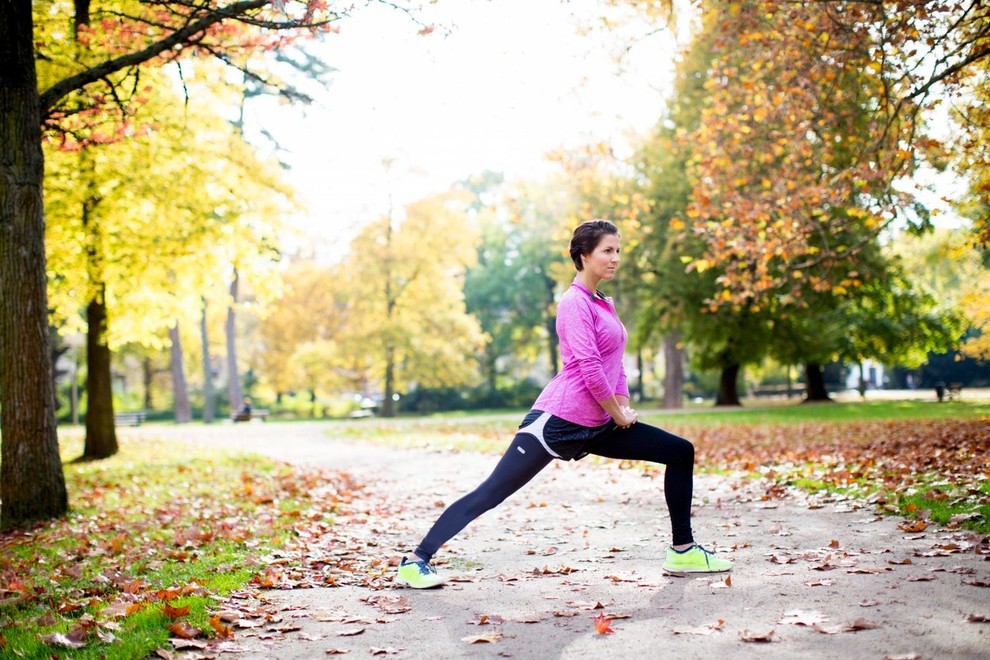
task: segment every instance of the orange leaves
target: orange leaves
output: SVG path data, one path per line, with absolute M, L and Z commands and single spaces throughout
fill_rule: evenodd
M 615 631 L 611 626 L 612 619 L 608 617 L 607 618 L 603 612 L 593 619 L 593 622 L 596 633 L 601 635 L 614 633 Z
M 163 607 L 163 612 L 167 617 L 175 619 L 188 615 L 190 610 L 189 606 L 176 607 L 166 602 Z
M 193 639 L 200 635 L 202 631 L 199 629 L 183 621 L 176 621 L 168 626 L 168 629 L 172 634 L 181 639 Z

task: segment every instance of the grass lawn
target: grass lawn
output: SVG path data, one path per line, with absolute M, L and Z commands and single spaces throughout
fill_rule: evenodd
M 266 554 L 295 536 L 295 527 L 334 523 L 334 499 L 325 494 L 334 484 L 332 476 L 306 473 L 259 457 L 219 453 L 156 442 L 122 441 L 118 455 L 100 462 L 65 463 L 64 469 L 72 510 L 67 518 L 0 535 L 0 658 L 143 658 L 172 647 L 169 639 L 222 638 L 231 634 L 230 625 L 215 613 L 221 598 L 257 580 Z M 82 442 L 62 439 L 63 461 L 82 454 Z

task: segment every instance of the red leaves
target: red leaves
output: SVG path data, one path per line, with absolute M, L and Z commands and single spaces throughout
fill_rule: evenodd
M 604 613 L 601 613 L 593 619 L 594 627 L 597 634 L 611 634 L 615 632 L 611 627 L 612 618 L 606 617 Z

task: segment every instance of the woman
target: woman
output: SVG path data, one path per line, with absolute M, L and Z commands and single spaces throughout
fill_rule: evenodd
M 694 450 L 692 443 L 658 428 L 637 421 L 637 412 L 629 407 L 629 393 L 622 361 L 627 335 L 611 301 L 597 289 L 599 282 L 612 280 L 619 262 L 620 238 L 616 226 L 608 220 L 585 221 L 575 229 L 570 244 L 570 254 L 578 274 L 559 302 L 556 322 L 563 368 L 546 386 L 523 421 L 509 447 L 487 480 L 445 510 L 415 550 L 413 559 L 403 557 L 395 581 L 416 588 L 437 587 L 444 582 L 430 561 L 439 548 L 485 511 L 490 510 L 527 483 L 554 459 L 577 460 L 589 454 L 624 460 L 642 460 L 665 464 L 664 492 L 672 527 L 672 544 L 667 550 L 663 569 L 672 574 L 728 572 L 733 563 L 717 557 L 694 542 L 691 526 Z

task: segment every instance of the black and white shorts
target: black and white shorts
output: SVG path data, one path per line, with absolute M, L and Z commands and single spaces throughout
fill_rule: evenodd
M 600 426 L 588 427 L 571 422 L 540 410 L 532 410 L 524 418 L 517 432 L 530 435 L 537 439 L 552 457 L 567 460 L 579 460 L 589 454 L 593 446 L 608 436 L 618 427 L 614 422 L 610 421 Z

